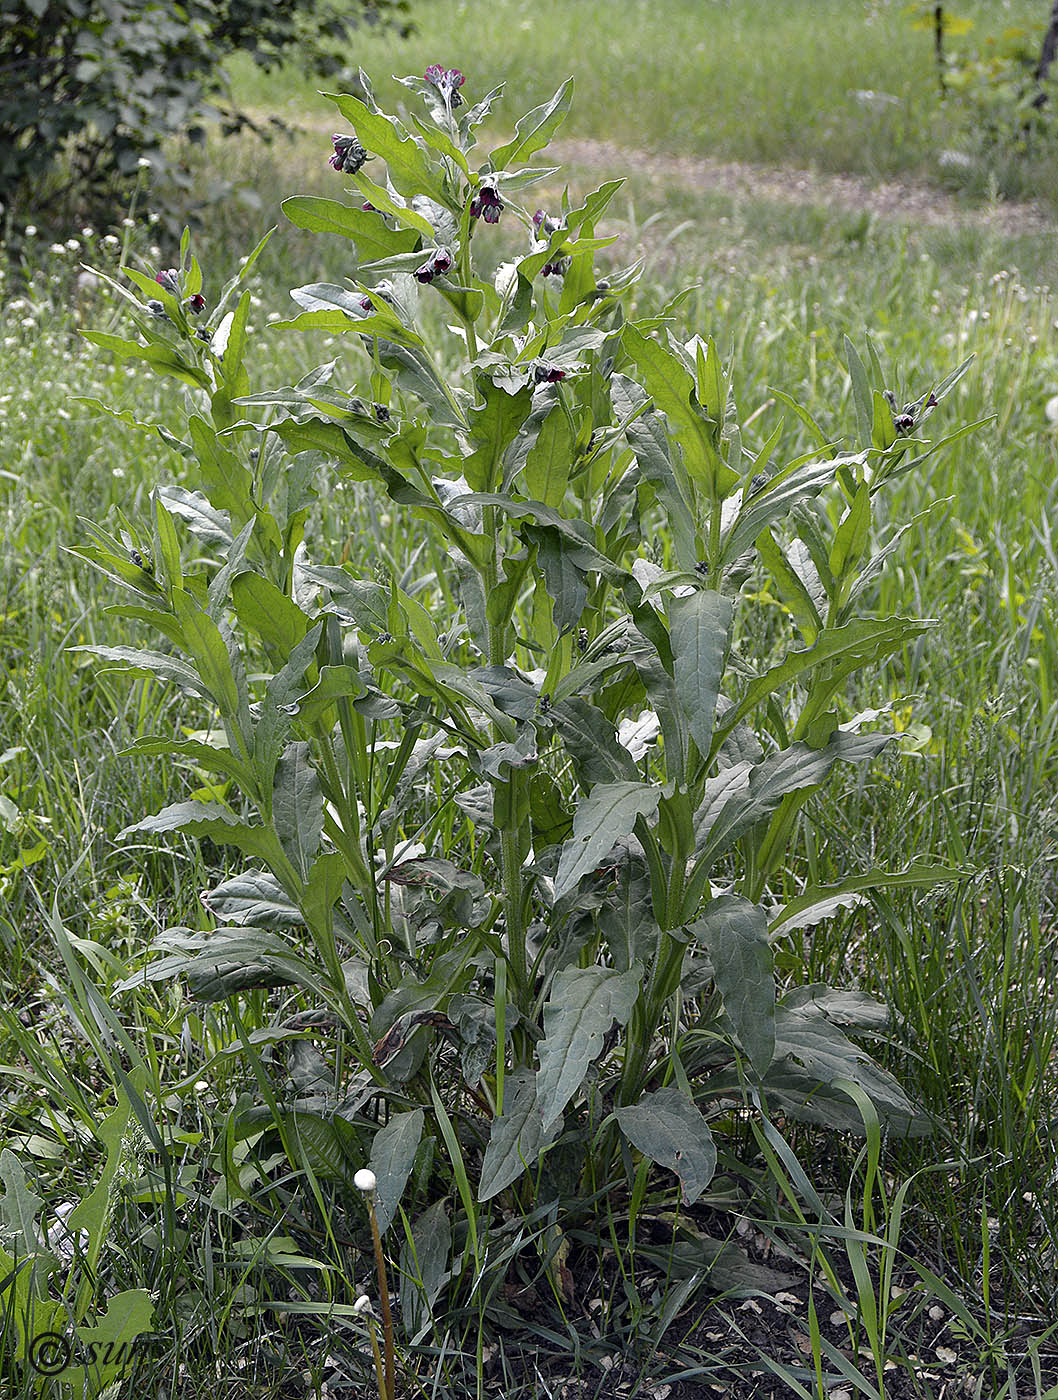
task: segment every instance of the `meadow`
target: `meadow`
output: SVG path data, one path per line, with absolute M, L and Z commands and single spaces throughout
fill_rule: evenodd
M 731 1127 L 730 1150 L 757 1167 L 755 1195 L 731 1176 L 708 1204 L 716 1230 L 749 1230 L 759 1263 L 798 1235 L 797 1200 L 831 1213 L 811 1298 L 793 1292 L 788 1326 L 809 1344 L 773 1354 L 738 1281 L 712 1289 L 644 1235 L 639 1254 L 574 1236 L 575 1290 L 549 1289 L 554 1249 L 534 1273 L 501 1232 L 490 1246 L 541 1292 L 528 1321 L 485 1268 L 450 1317 L 405 1349 L 409 1395 L 800 1394 L 1054 1396 L 1058 1393 L 1058 1118 L 1054 791 L 1058 773 L 1058 472 L 1058 259 L 1052 223 L 1054 151 L 976 166 L 958 190 L 936 156 L 971 140 L 937 101 L 930 45 L 897 4 L 538 3 L 421 3 L 410 42 L 368 33 L 351 62 L 371 74 L 385 111 L 409 97 L 383 76 L 458 62 L 474 95 L 506 80 L 505 113 L 518 114 L 574 74 L 576 98 L 556 146 L 565 168 L 539 188 L 545 207 L 629 173 L 597 231 L 620 236 L 603 266 L 645 260 L 627 315 L 650 315 L 687 287 L 672 316 L 677 336 L 712 335 L 730 371 L 747 443 L 758 449 L 785 416 L 787 456 L 853 439 L 857 404 L 843 344 L 872 338 L 898 400 L 916 398 L 973 355 L 945 410 L 945 429 L 987 421 L 889 489 L 872 525 L 878 536 L 913 521 L 869 596 L 872 613 L 935 619 L 937 626 L 852 682 L 840 699 L 848 714 L 886 707 L 902 738 L 865 770 L 840 770 L 799 814 L 789 871 L 823 884 L 875 864 L 894 871 L 930 858 L 961 874 L 925 892 L 895 887 L 783 939 L 776 964 L 785 985 L 850 985 L 889 1004 L 893 1017 L 871 1050 L 935 1122 L 930 1136 L 836 1134 L 785 1121 L 789 1157 L 744 1125 Z M 0 701 L 0 1064 L 4 1078 L 4 1141 L 47 1206 L 81 1200 L 108 1162 L 95 1133 L 118 1064 L 170 1138 L 162 1154 L 140 1116 L 126 1130 L 125 1191 L 94 1259 L 102 1294 L 142 1288 L 152 1299 L 157 1338 L 137 1363 L 136 1389 L 175 1395 L 371 1393 L 371 1354 L 351 1315 L 354 1282 L 373 1276 L 358 1203 L 278 1157 L 264 1162 L 233 1125 L 262 1079 L 273 1013 L 264 990 L 203 1007 L 174 982 L 135 981 L 151 941 L 172 925 L 203 927 L 201 893 L 236 868 L 224 847 L 183 837 L 115 839 L 129 823 L 172 802 L 223 798 L 225 785 L 196 764 L 127 751 L 144 734 L 202 735 L 204 708 L 170 686 L 109 670 L 81 646 L 155 646 L 146 621 L 110 613 L 122 590 L 69 552 L 87 541 L 83 521 L 144 523 L 156 484 L 189 480 L 190 465 L 155 435 L 92 411 L 85 398 L 181 432 L 184 390 L 83 342 L 85 328 L 125 332 L 125 310 L 107 285 L 80 270 L 176 266 L 172 237 L 134 214 L 129 227 L 79 229 L 0 268 L 0 472 L 4 670 Z M 267 148 L 244 137 L 191 154 L 203 193 L 214 177 L 246 177 L 246 195 L 203 201 L 194 245 L 214 289 L 273 222 L 281 227 L 250 276 L 253 373 L 265 384 L 290 385 L 343 347 L 325 330 L 299 339 L 269 326 L 292 312 L 287 287 L 346 276 L 346 245 L 288 227 L 276 204 L 290 193 L 340 195 L 326 133 L 343 125 L 296 71 L 265 82 L 236 69 L 242 100 L 298 123 L 298 133 Z M 433 606 L 439 557 L 373 487 L 342 481 L 313 506 L 305 531 L 314 557 L 349 560 L 365 580 L 384 568 Z M 783 197 L 688 176 L 682 157 L 908 182 L 925 202 L 875 213 L 827 200 L 817 184 Z M 754 598 L 761 647 L 785 624 L 782 601 L 760 583 Z M 494 1321 L 515 1334 L 528 1325 L 545 1360 L 534 1374 Z M 363 1368 L 344 1372 L 319 1343 L 325 1324 Z M 0 1395 L 41 1394 L 40 1375 L 11 1370 Z M 852 1331 L 826 1330 L 839 1296 L 859 1302 Z M 1039 201 L 1020 227 L 1003 215 L 1000 193 Z M 1002 23 L 1038 22 L 1037 6 L 1009 3 Z M 986 30 L 996 6 L 962 5 Z M 534 1241 L 556 1222 L 525 1217 Z

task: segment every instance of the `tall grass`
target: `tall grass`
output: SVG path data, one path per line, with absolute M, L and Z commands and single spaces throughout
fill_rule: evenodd
M 605 138 L 630 148 L 834 171 L 858 171 L 875 178 L 907 175 L 927 179 L 969 179 L 981 193 L 989 188 L 989 163 L 945 174 L 941 152 L 973 140 L 958 102 L 940 100 L 930 31 L 914 29 L 906 0 L 603 0 L 419 0 L 413 13 L 417 32 L 406 41 L 365 29 L 346 55 L 349 77 L 360 67 L 371 74 L 381 101 L 395 104 L 405 93 L 385 75 L 419 72 L 431 61 L 460 65 L 477 93 L 505 81 L 512 111 L 527 109 L 572 73 L 578 94 L 565 134 Z M 241 61 L 232 66 L 239 96 L 260 110 L 289 117 L 317 110 L 317 89 L 335 90 L 335 81 L 314 82 L 292 64 L 278 75 L 260 75 Z M 951 54 L 985 46 L 987 37 L 1011 26 L 1041 27 L 1046 7 L 1029 0 L 1008 0 L 1000 6 L 967 0 L 952 9 L 976 23 L 969 35 L 948 39 Z M 1051 198 L 1058 189 L 1058 163 L 1053 150 L 1041 149 L 1029 160 L 996 162 L 992 172 L 1001 190 Z

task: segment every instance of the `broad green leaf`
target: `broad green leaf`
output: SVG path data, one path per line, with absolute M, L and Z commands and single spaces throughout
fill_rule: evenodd
M 772 813 L 786 794 L 819 785 L 838 761 L 860 762 L 876 756 L 895 736 L 882 733 L 853 734 L 838 730 L 819 750 L 799 741 L 769 756 L 748 770 L 746 787 L 737 790 L 719 807 L 713 820 L 703 832 L 704 839 L 698 853 L 698 864 L 707 867 L 758 822 Z M 734 768 L 721 775 L 733 783 L 738 774 Z
M 123 829 L 117 839 L 123 841 L 136 834 L 156 834 L 179 830 L 199 838 L 208 838 L 219 844 L 229 844 L 238 847 L 245 855 L 271 863 L 284 860 L 282 848 L 271 828 L 262 826 L 248 826 L 218 803 L 185 802 L 172 805 Z
M 792 1115 L 803 1120 L 862 1135 L 864 1130 L 862 1117 L 846 1093 L 832 1086 L 840 1079 L 849 1079 L 866 1093 L 882 1118 L 888 1120 L 896 1131 L 919 1133 L 929 1131 L 928 1121 L 908 1098 L 895 1079 L 849 1039 L 813 1002 L 801 1007 L 780 1005 L 776 1009 L 776 1035 L 775 1058 L 763 1082 L 769 1103 L 776 1102 Z
M 830 572 L 837 581 L 842 581 L 846 573 L 854 569 L 868 547 L 871 521 L 870 485 L 865 481 L 858 486 L 852 502 L 836 531 L 828 562 Z
M 706 1120 L 692 1100 L 676 1087 L 668 1087 L 643 1095 L 636 1104 L 616 1108 L 615 1114 L 619 1127 L 635 1148 L 655 1163 L 675 1173 L 680 1179 L 683 1204 L 693 1205 L 708 1185 L 716 1169 L 717 1151 Z
M 545 1130 L 554 1123 L 580 1085 L 591 1063 L 601 1051 L 605 1035 L 616 1021 L 621 1027 L 627 1023 L 639 993 L 643 972 L 642 966 L 636 963 L 623 973 L 598 965 L 563 970 L 556 974 L 543 1013 L 545 1037 L 538 1045 L 539 1067 L 536 1084 L 537 1108 Z
M 452 1235 L 448 1214 L 448 1201 L 442 1197 L 412 1223 L 409 1240 L 406 1236 L 401 1248 L 400 1261 L 401 1283 L 400 1294 L 403 1317 L 408 1338 L 413 1342 L 432 1321 L 432 1310 L 449 1275 Z
M 554 396 L 554 405 L 543 419 L 526 456 L 524 475 L 527 495 L 552 507 L 559 507 L 563 502 L 573 461 L 574 435 L 569 414 L 558 391 Z
M 76 1313 L 82 1317 L 92 1285 L 89 1280 L 95 1271 L 97 1262 L 105 1241 L 106 1229 L 110 1219 L 114 1180 L 122 1162 L 122 1141 L 132 1115 L 131 1102 L 123 1086 L 117 1089 L 118 1102 L 116 1107 L 95 1130 L 96 1137 L 104 1146 L 106 1153 L 105 1163 L 95 1187 L 83 1197 L 66 1219 L 66 1229 L 75 1240 L 83 1230 L 89 1237 L 84 1259 L 88 1276 L 79 1288 Z M 141 1082 L 135 1087 L 142 1093 Z
M 261 638 L 269 652 L 285 659 L 306 634 L 311 624 L 310 620 L 294 602 L 266 577 L 255 572 L 245 572 L 236 577 L 231 586 L 231 596 L 241 625 Z
M 526 114 L 516 124 L 516 133 L 511 141 L 493 151 L 490 156 L 490 164 L 493 170 L 500 171 L 527 160 L 536 152 L 546 147 L 564 120 L 570 106 L 573 90 L 573 78 L 568 78 L 549 101 Z
M 356 243 L 358 264 L 381 260 L 394 254 L 414 251 L 419 243 L 419 235 L 415 230 L 403 228 L 393 229 L 379 213 L 363 210 L 331 199 L 309 196 L 294 196 L 282 201 L 281 208 L 289 220 L 298 227 L 313 232 L 334 233 L 351 239 Z
M 303 923 L 301 912 L 271 873 L 260 869 L 250 868 L 225 881 L 202 896 L 203 902 L 209 910 L 221 923 L 269 928 L 295 927 Z
M 761 561 L 773 580 L 780 599 L 787 608 L 808 647 L 813 645 L 823 627 L 823 622 L 811 594 L 782 547 L 775 539 L 770 530 L 764 530 L 757 539 L 756 544 Z
M 143 1289 L 128 1289 L 115 1294 L 108 1299 L 103 1317 L 92 1325 L 81 1325 L 75 1330 L 84 1350 L 90 1350 L 97 1359 L 90 1367 L 74 1366 L 62 1373 L 62 1385 L 71 1387 L 71 1394 L 98 1395 L 128 1369 L 132 1344 L 136 1338 L 152 1329 L 154 1318 L 154 1307 L 148 1292 Z
M 775 691 L 822 664 L 840 660 L 842 664 L 829 675 L 827 681 L 831 693 L 845 676 L 857 669 L 870 665 L 897 650 L 908 640 L 936 625 L 931 620 L 895 618 L 879 619 L 861 618 L 839 627 L 826 629 L 812 647 L 787 653 L 780 663 L 750 683 L 741 701 L 727 713 L 714 738 L 714 747 L 744 717 Z
M 121 669 L 174 682 L 183 689 L 202 698 L 211 698 L 201 678 L 190 665 L 167 654 L 124 646 L 112 647 L 93 645 L 70 647 L 71 652 L 83 651 L 120 664 Z
M 724 564 L 729 564 L 757 541 L 759 536 L 775 521 L 784 519 L 797 502 L 815 495 L 833 480 L 839 467 L 861 465 L 866 455 L 845 455 L 820 461 L 810 461 L 783 471 L 773 478 L 758 492 L 744 498 L 741 509 L 723 543 L 721 559 Z
M 329 1180 L 351 1184 L 354 1170 L 345 1149 L 343 1130 L 338 1125 L 342 1120 L 329 1121 L 315 1114 L 306 1112 L 293 1112 L 285 1115 L 288 1133 L 304 1163 L 317 1175 Z
M 483 1158 L 478 1188 L 478 1201 L 487 1202 L 512 1183 L 533 1163 L 559 1132 L 560 1124 L 557 1120 L 545 1131 L 537 1099 L 536 1076 L 529 1069 L 520 1069 L 507 1076 L 505 1083 L 503 1114 L 493 1119 L 490 1137 Z
M 600 709 L 582 698 L 574 696 L 563 700 L 552 707 L 551 718 L 563 741 L 566 750 L 573 762 L 579 782 L 585 785 L 627 782 L 635 785 L 638 776 L 636 766 L 629 753 L 618 741 L 614 725 Z
M 703 916 L 690 926 L 691 934 L 707 948 L 714 971 L 714 979 L 723 999 L 724 1008 L 738 1039 L 758 1074 L 763 1075 L 771 1062 L 775 1046 L 775 986 L 766 915 L 760 907 L 738 896 L 722 895 L 710 902 Z
M 852 907 L 865 902 L 865 891 L 903 887 L 928 887 L 965 878 L 970 872 L 940 865 L 914 864 L 901 872 L 877 871 L 843 880 L 834 884 L 810 887 L 799 896 L 787 902 L 782 911 L 769 925 L 769 933 L 773 937 L 814 925 L 843 908 Z
M 238 688 L 227 647 L 216 622 L 184 591 L 176 591 L 173 596 L 173 609 L 182 627 L 185 648 L 191 655 L 204 685 L 226 719 L 238 714 L 240 699 Z
M 246 765 L 242 763 L 226 748 L 221 748 L 198 740 L 186 739 L 171 739 L 159 736 L 144 736 L 120 752 L 124 755 L 139 754 L 150 756 L 175 755 L 193 760 L 198 767 L 220 773 L 233 779 L 242 786 L 248 785 L 252 780 Z
M 42 1247 L 35 1219 L 43 1206 L 43 1199 L 28 1188 L 23 1168 L 17 1156 L 7 1147 L 0 1154 L 0 1176 L 6 1192 L 0 1199 L 0 1218 L 8 1245 L 13 1246 L 18 1256 L 37 1253 Z
M 656 812 L 661 793 L 659 788 L 640 782 L 597 783 L 578 803 L 574 818 L 573 836 L 563 847 L 555 882 L 555 897 L 559 898 L 574 887 L 583 875 L 597 866 L 618 840 L 631 834 L 639 816 Z
M 215 510 L 228 512 L 237 531 L 257 512 L 251 493 L 253 483 L 251 474 L 234 453 L 220 441 L 211 427 L 196 414 L 188 419 L 188 429 L 200 469 L 202 488 Z
M 666 601 L 673 657 L 676 696 L 700 754 L 704 756 L 710 752 L 717 700 L 724 669 L 733 610 L 731 599 L 711 590 L 696 590 L 692 595 L 677 598 L 670 595 Z
M 424 1126 L 424 1112 L 421 1108 L 393 1115 L 385 1126 L 377 1131 L 372 1141 L 370 1167 L 377 1177 L 375 1208 L 380 1232 L 384 1233 L 393 1219 L 412 1169 Z
M 324 799 L 317 772 L 310 759 L 309 744 L 299 741 L 288 745 L 277 763 L 272 796 L 272 816 L 275 832 L 291 863 L 301 876 L 305 878 L 319 848 L 324 819 Z
M 498 387 L 486 375 L 478 373 L 477 380 L 480 401 L 467 413 L 473 452 L 463 460 L 463 476 L 472 491 L 491 491 L 498 485 L 498 470 L 504 454 L 528 415 L 532 401 L 532 393 L 528 386 L 523 386 L 513 395 Z

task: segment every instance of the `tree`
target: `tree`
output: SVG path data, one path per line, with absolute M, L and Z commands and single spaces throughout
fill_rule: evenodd
M 269 71 L 296 50 L 299 63 L 323 73 L 344 66 L 334 53 L 359 22 L 397 24 L 407 33 L 408 0 L 289 0 L 190 0 L 180 7 L 151 0 L 0 0 L 0 189 L 5 206 L 0 231 L 46 206 L 104 219 L 143 158 L 166 170 L 164 142 L 176 133 L 201 141 L 207 119 L 218 118 L 232 131 L 250 120 L 232 106 L 223 62 L 234 52 L 247 53 L 259 66 Z

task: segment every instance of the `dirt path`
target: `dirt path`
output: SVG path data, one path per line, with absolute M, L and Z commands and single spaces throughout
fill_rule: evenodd
M 1038 203 L 999 202 L 986 205 L 969 205 L 928 184 L 894 181 L 877 184 L 862 176 L 829 174 L 732 162 L 718 162 L 695 157 L 655 156 L 641 150 L 625 149 L 604 141 L 577 139 L 554 141 L 548 151 L 557 163 L 589 167 L 601 174 L 632 171 L 660 187 L 678 185 L 684 189 L 725 193 L 738 197 L 830 206 L 849 212 L 866 211 L 888 219 L 939 225 L 969 225 L 986 228 L 1004 236 L 1058 233 L 1058 221 Z
M 891 220 L 949 227 L 963 225 L 984 228 L 1003 236 L 1058 234 L 1058 218 L 1037 202 L 967 203 L 928 183 L 896 180 L 877 183 L 862 175 L 821 173 L 801 169 L 717 161 L 691 156 L 660 155 L 591 138 L 553 140 L 547 151 L 548 163 L 583 167 L 602 177 L 634 173 L 660 189 L 675 186 L 695 191 L 725 193 L 736 197 L 831 207 L 846 212 L 867 212 Z M 312 120 L 293 123 L 305 131 L 330 131 L 332 126 Z

